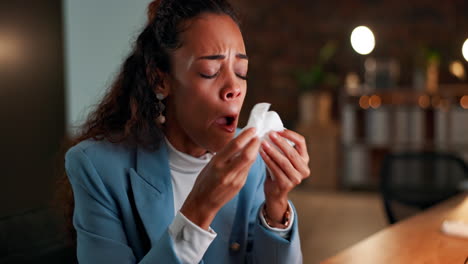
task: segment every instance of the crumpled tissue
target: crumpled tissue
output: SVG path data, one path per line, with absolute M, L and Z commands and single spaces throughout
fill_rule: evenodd
M 256 136 L 260 138 L 261 140 L 268 139 L 268 133 L 272 131 L 278 131 L 276 132 L 282 131 L 285 129 L 281 120 L 278 114 L 274 111 L 268 111 L 271 105 L 272 104 L 266 103 L 257 103 L 251 111 L 247 125 L 243 129 L 242 131 L 252 127 L 256 127 Z
M 282 151 L 272 142 L 268 135 L 268 133 L 273 131 L 278 132 L 282 131 L 285 129 L 280 117 L 275 111 L 268 111 L 271 105 L 272 104 L 266 103 L 257 103 L 251 111 L 247 125 L 243 128 L 241 132 L 249 128 L 254 127 L 256 128 L 256 135 L 261 141 L 266 140 L 273 146 L 277 149 L 282 153 Z M 274 177 L 269 167 L 267 166 L 269 173 L 274 181 Z M 288 143 L 292 146 L 294 146 L 294 143 L 286 139 Z

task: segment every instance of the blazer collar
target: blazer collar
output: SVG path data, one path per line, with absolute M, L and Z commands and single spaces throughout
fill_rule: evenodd
M 140 147 L 137 149 L 136 166 L 136 170 L 139 175 L 150 185 L 162 194 L 166 193 L 172 190 L 170 174 L 169 162 L 168 157 L 168 149 L 166 144 L 164 140 L 161 143 L 159 148 L 155 151 L 149 151 L 145 149 Z
M 163 141 L 157 151 L 151 151 L 141 148 L 137 148 L 136 153 L 136 159 L 135 168 L 130 168 L 129 172 L 132 196 L 134 200 L 134 205 L 136 208 L 135 217 L 142 226 L 146 232 L 140 234 L 149 239 L 150 245 L 154 245 L 159 240 L 163 233 L 173 220 L 174 216 L 173 194 L 172 190 L 171 177 L 168 158 L 167 147 Z M 146 251 L 149 250 L 149 246 L 144 246 Z M 145 252 L 139 252 L 140 255 Z

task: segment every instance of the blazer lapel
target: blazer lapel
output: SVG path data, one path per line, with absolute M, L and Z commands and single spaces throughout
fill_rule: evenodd
M 174 216 L 173 194 L 171 180 L 166 142 L 162 142 L 159 149 L 153 152 L 140 148 L 137 149 L 136 158 L 136 165 L 135 169 L 130 168 L 130 180 L 136 207 L 146 232 L 152 244 L 156 243 L 173 220 Z

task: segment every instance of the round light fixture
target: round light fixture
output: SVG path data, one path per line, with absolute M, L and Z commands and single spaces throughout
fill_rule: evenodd
M 362 55 L 366 55 L 371 53 L 373 50 L 375 46 L 375 39 L 374 35 L 370 29 L 368 27 L 364 26 L 359 26 L 352 31 L 350 40 L 353 48 L 356 52 Z
M 462 47 L 462 53 L 466 61 L 468 61 L 468 38 L 467 38 L 464 43 Z

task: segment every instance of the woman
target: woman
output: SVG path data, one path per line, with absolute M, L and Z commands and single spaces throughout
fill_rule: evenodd
M 270 134 L 272 141 L 282 152 L 255 137 L 255 129 L 249 129 L 235 137 L 239 113 L 245 96 L 248 61 L 237 19 L 230 5 L 224 0 L 164 0 L 152 2 L 149 7 L 149 22 L 138 38 L 133 51 L 124 64 L 118 77 L 108 93 L 88 120 L 75 146 L 67 152 L 65 164 L 67 174 L 73 189 L 75 205 L 73 223 L 77 233 L 77 259 L 83 263 L 299 263 L 302 259 L 295 211 L 287 199 L 288 193 L 308 175 L 308 156 L 303 137 L 291 131 Z M 286 138 L 297 145 L 293 148 L 287 143 Z M 266 173 L 265 164 L 270 168 L 271 177 Z

